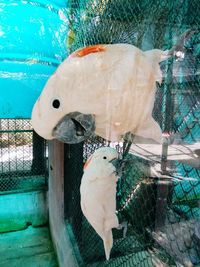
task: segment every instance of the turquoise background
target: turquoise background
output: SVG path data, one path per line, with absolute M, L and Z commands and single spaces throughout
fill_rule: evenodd
M 21 1 L 17 0 L 11 1 L 0 0 L 0 16 L 1 20 L 0 27 L 0 118 L 30 118 L 33 105 L 40 93 L 49 77 L 56 69 L 60 63 L 64 60 L 67 55 L 66 42 L 68 27 L 67 10 L 66 8 L 67 0 L 41 1 Z

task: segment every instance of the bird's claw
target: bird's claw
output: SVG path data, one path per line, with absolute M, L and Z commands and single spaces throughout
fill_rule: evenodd
M 128 227 L 128 223 L 129 222 L 125 221 L 121 223 L 120 223 L 118 227 L 117 228 L 118 230 L 122 230 L 123 228 L 123 238 L 125 238 L 127 233 Z

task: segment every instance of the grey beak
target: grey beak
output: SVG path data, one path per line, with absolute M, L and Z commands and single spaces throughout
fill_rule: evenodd
M 52 135 L 57 139 L 65 143 L 72 144 L 76 144 L 86 140 L 88 138 L 94 134 L 95 128 L 95 119 L 93 115 L 89 114 L 85 114 L 78 112 L 73 112 L 66 115 L 61 119 L 53 130 Z
M 116 158 L 110 161 L 114 166 L 116 168 L 116 172 L 118 176 L 122 176 L 126 168 L 128 162 L 129 164 L 129 161 L 127 160 L 122 159 L 118 158 L 118 159 Z
M 108 161 L 113 164 L 113 165 L 116 169 L 117 170 L 119 168 L 120 164 L 120 160 L 116 158 L 112 159 L 114 160 Z

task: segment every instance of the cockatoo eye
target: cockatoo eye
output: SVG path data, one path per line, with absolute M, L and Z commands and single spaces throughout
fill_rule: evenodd
M 103 159 L 107 159 L 106 155 L 105 157 L 104 155 Z
M 60 101 L 58 99 L 54 99 L 56 100 L 53 100 L 52 105 L 55 109 L 58 109 L 60 106 Z

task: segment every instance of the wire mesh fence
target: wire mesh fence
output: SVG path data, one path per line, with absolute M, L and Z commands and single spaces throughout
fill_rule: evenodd
M 120 222 L 127 224 L 127 231 L 113 229 L 114 243 L 110 261 L 105 261 L 103 245 L 101 240 L 82 214 L 80 207 L 80 186 L 84 162 L 100 146 L 115 146 L 121 154 L 122 148 L 121 144 L 112 144 L 98 137 L 77 145 L 65 145 L 65 216 L 74 246 L 75 252 L 81 266 L 200 266 L 200 235 L 199 231 L 200 203 L 200 148 L 194 145 L 192 150 L 188 149 L 192 156 L 189 161 L 183 157 L 178 160 L 166 160 L 172 169 L 183 177 L 195 179 L 182 181 L 175 180 L 169 182 L 151 177 L 152 166 L 162 163 L 161 155 L 152 161 L 153 153 L 149 153 L 150 161 L 136 154 L 133 146 L 132 153 L 127 156 L 131 163 L 127 165 L 125 171 L 118 181 L 117 192 L 117 212 Z M 181 150 L 181 155 L 185 156 L 185 146 L 198 143 L 200 139 L 200 92 L 199 88 L 200 40 L 199 32 L 200 16 L 199 0 L 187 1 L 172 1 L 96 0 L 69 0 L 68 4 L 69 18 L 69 34 L 67 40 L 68 51 L 72 52 L 81 47 L 96 44 L 128 43 L 134 45 L 143 50 L 158 48 L 164 50 L 169 49 L 173 46 L 180 35 L 187 29 L 194 29 L 194 34 L 183 45 L 183 56 L 178 60 L 174 57 L 162 63 L 161 68 L 163 75 L 162 85 L 157 85 L 157 91 L 153 114 L 163 131 L 173 135 L 177 146 L 174 150 L 174 154 Z M 6 192 L 36 188 L 45 184 L 47 175 L 47 155 L 46 142 L 33 132 L 29 120 L 0 120 L 0 192 Z
M 34 133 L 31 125 L 30 120 L 20 119 L 1 119 L 0 122 L 0 192 L 3 193 L 10 191 L 12 192 L 18 190 L 31 190 L 45 186 L 47 177 L 47 146 L 45 141 L 35 133 Z
M 200 20 L 200 6 L 198 1 L 120 1 L 93 0 L 77 1 L 69 1 L 69 22 L 70 30 L 67 44 L 70 52 L 84 46 L 96 44 L 128 43 L 134 45 L 143 50 L 158 48 L 164 50 L 169 49 L 173 46 L 180 35 L 187 29 L 194 29 L 194 34 L 183 45 L 184 56 L 179 61 L 174 57 L 162 63 L 163 80 L 161 85 L 157 85 L 157 91 L 153 114 L 156 121 L 160 124 L 162 131 L 173 137 L 175 145 L 172 155 L 181 154 L 181 159 L 165 159 L 167 165 L 184 178 L 195 178 L 191 180 L 175 180 L 168 182 L 159 178 L 154 180 L 151 176 L 152 164 L 162 164 L 161 152 L 154 161 L 154 153 L 149 149 L 147 155 L 150 161 L 135 153 L 133 145 L 132 152 L 128 156 L 132 163 L 128 165 L 117 186 L 117 212 L 120 222 L 127 222 L 128 228 L 125 238 L 122 230 L 113 230 L 114 244 L 109 262 L 105 260 L 103 244 L 101 240 L 82 214 L 80 207 L 80 195 L 79 190 L 82 174 L 83 163 L 98 147 L 110 145 L 115 146 L 121 154 L 121 144 L 111 144 L 100 138 L 89 139 L 86 143 L 78 145 L 65 145 L 65 161 L 66 165 L 65 174 L 65 214 L 76 254 L 81 266 L 200 266 L 200 236 L 199 232 L 200 202 L 200 165 L 199 152 L 200 130 L 200 92 L 199 88 L 200 42 L 199 28 Z M 191 156 L 190 161 L 184 157 L 188 152 Z M 194 145 L 190 151 L 189 145 Z M 187 152 L 184 147 L 188 145 Z

